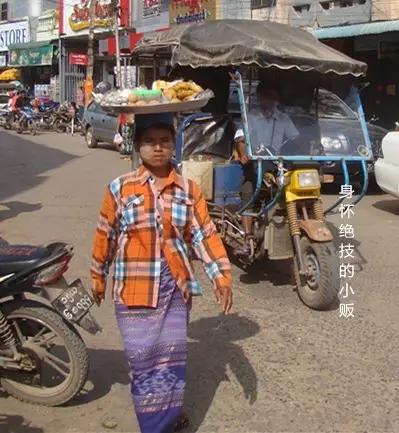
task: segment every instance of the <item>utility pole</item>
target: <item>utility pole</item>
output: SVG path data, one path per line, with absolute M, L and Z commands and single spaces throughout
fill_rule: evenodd
M 95 18 L 95 14 L 96 4 L 97 0 L 90 0 L 89 13 L 89 24 L 88 47 L 88 64 L 86 77 L 85 88 L 85 97 L 86 107 L 91 102 L 93 87 L 94 60 L 94 36 Z
M 119 0 L 112 0 L 112 5 L 114 13 L 115 21 L 115 30 L 116 52 L 116 66 L 117 78 L 116 82 L 118 87 L 125 88 L 124 77 L 122 77 L 121 67 L 120 44 L 119 30 L 120 22 L 120 5 Z

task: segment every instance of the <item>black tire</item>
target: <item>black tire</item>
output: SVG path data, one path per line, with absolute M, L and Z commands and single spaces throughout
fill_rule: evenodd
M 79 393 L 86 382 L 89 368 L 89 359 L 87 349 L 81 337 L 74 329 L 71 325 L 67 324 L 61 316 L 53 310 L 41 304 L 31 301 L 20 301 L 8 303 L 1 307 L 4 314 L 8 320 L 19 317 L 32 318 L 40 321 L 53 330 L 61 337 L 67 351 L 70 356 L 71 368 L 71 375 L 66 381 L 66 385 L 56 387 L 55 391 L 48 391 L 52 388 L 46 389 L 47 391 L 43 391 L 43 389 L 13 381 L 8 378 L 1 378 L 1 384 L 6 392 L 18 399 L 29 403 L 52 407 L 64 404 L 72 399 Z
M 37 125 L 35 121 L 33 121 L 30 128 L 32 135 L 35 136 L 37 135 Z
M 54 127 L 57 133 L 65 133 L 67 128 L 67 126 L 63 120 L 61 119 L 59 119 L 55 121 Z
M 330 308 L 338 299 L 338 294 L 340 285 L 339 274 L 339 263 L 336 250 L 332 242 L 321 243 L 312 241 L 306 237 L 301 238 L 301 248 L 306 267 L 311 266 L 316 266 L 318 275 L 313 279 L 299 274 L 299 269 L 296 257 L 294 260 L 294 276 L 298 294 L 303 303 L 309 307 L 316 310 L 325 310 Z
M 98 143 L 93 133 L 93 128 L 90 126 L 88 126 L 86 130 L 86 134 L 85 135 L 86 139 L 86 143 L 89 148 L 96 148 L 98 144 Z

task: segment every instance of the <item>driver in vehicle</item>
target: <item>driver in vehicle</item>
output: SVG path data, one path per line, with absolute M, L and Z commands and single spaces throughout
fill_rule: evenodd
M 278 155 L 286 142 L 296 139 L 300 134 L 291 119 L 284 113 L 278 110 L 279 96 L 275 88 L 269 86 L 264 82 L 260 82 L 257 88 L 257 96 L 260 107 L 250 111 L 248 115 L 248 125 L 253 157 L 259 157 L 271 155 Z M 256 172 L 253 162 L 248 155 L 243 130 L 238 128 L 234 138 L 235 146 L 235 159 L 239 160 L 243 166 L 244 180 L 241 190 L 243 203 L 248 203 L 251 199 L 254 193 L 256 178 Z M 253 237 L 253 217 L 243 216 L 242 219 L 243 228 L 245 235 L 245 244 L 236 250 L 236 254 L 241 255 L 248 255 L 250 252 L 250 241 Z M 246 212 L 254 212 L 252 205 Z

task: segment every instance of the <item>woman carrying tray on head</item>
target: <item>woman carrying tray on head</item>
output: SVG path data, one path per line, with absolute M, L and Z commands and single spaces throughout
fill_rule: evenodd
M 93 282 L 93 295 L 99 305 L 104 299 L 106 280 L 109 267 L 114 261 L 113 295 L 117 320 L 132 373 L 131 390 L 141 433 L 170 433 L 187 425 L 188 419 L 183 410 L 187 353 L 187 329 L 192 296 L 201 294 L 202 290 L 194 275 L 189 256 L 189 246 L 193 248 L 213 283 L 217 300 L 226 315 L 232 307 L 231 275 L 230 264 L 225 250 L 208 213 L 206 202 L 198 186 L 177 174 L 170 163 L 175 147 L 175 132 L 173 114 L 161 114 L 136 116 L 136 129 L 135 142 L 143 164 L 138 170 L 122 176 L 110 183 L 106 190 L 95 238 L 91 271 Z

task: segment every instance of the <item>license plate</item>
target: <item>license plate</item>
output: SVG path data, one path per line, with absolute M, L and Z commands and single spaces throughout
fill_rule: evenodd
M 53 307 L 67 320 L 73 322 L 79 322 L 85 314 L 87 314 L 90 309 L 94 304 L 94 301 L 84 287 L 80 280 L 76 280 L 58 297 L 52 302 Z

